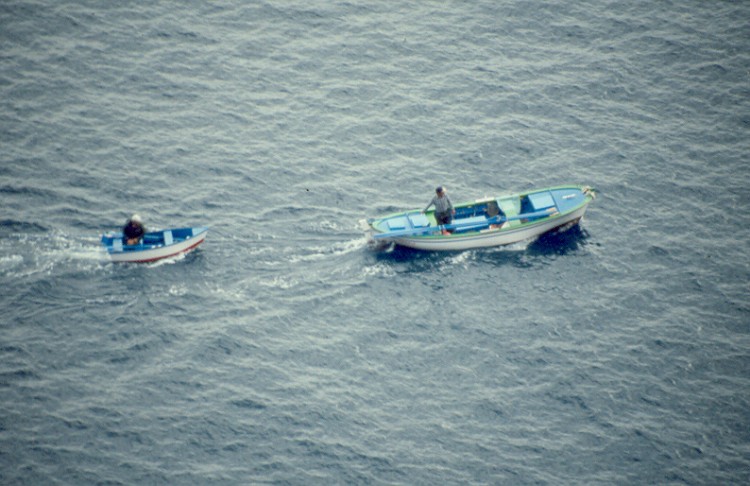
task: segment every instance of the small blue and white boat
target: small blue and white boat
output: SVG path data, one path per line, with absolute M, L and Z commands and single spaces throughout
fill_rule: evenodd
M 189 252 L 204 241 L 208 231 L 208 227 L 188 227 L 169 229 L 145 233 L 143 237 L 137 245 L 126 245 L 123 233 L 109 233 L 102 236 L 101 241 L 113 262 L 135 262 L 140 263 L 151 262 Z
M 530 239 L 563 226 L 575 224 L 583 217 L 588 205 L 595 197 L 595 190 L 587 186 L 568 185 L 530 191 L 524 193 L 479 199 L 455 205 L 455 217 L 450 225 L 437 225 L 433 210 L 423 213 L 419 210 L 406 211 L 368 220 L 373 239 L 392 242 L 407 247 L 423 250 L 461 250 L 510 244 Z

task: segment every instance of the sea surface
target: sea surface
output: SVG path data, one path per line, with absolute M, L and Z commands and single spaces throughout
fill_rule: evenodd
M 179 2 L 3 0 L 0 11 L 0 484 L 163 484 L 420 485 L 499 484 L 749 484 L 750 471 L 750 1 L 387 1 Z M 565 183 L 592 184 L 599 193 L 578 227 L 506 247 L 436 254 L 368 244 L 364 219 L 425 205 L 441 183 L 455 202 Z M 139 213 L 149 228 L 210 225 L 207 242 L 189 255 L 151 264 L 112 264 L 98 243 L 102 233 L 119 229 L 131 213 Z

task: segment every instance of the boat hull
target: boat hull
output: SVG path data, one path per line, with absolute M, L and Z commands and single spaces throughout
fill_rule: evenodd
M 104 235 L 101 241 L 113 262 L 140 263 L 152 262 L 189 252 L 205 241 L 209 228 L 201 228 L 183 228 L 147 233 L 142 242 L 136 245 L 124 245 L 116 243 L 123 238 L 121 234 Z M 174 238 L 171 242 L 165 237 L 168 232 L 170 238 Z M 146 238 L 150 238 L 155 243 L 149 244 Z
M 393 241 L 402 246 L 420 250 L 435 251 L 448 250 L 463 250 L 477 248 L 509 245 L 534 238 L 581 219 L 586 211 L 586 206 L 567 215 L 552 219 L 529 226 L 515 229 L 489 231 L 470 236 L 452 235 L 432 239 L 415 237 L 398 238 Z

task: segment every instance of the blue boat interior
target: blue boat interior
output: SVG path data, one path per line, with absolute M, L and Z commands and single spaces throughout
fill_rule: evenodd
M 140 251 L 178 243 L 190 238 L 201 231 L 203 228 L 198 228 L 186 227 L 146 233 L 140 242 L 135 245 L 125 245 L 123 233 L 114 233 L 102 236 L 102 242 L 112 254 L 126 251 Z
M 504 217 L 505 214 L 496 200 L 490 200 L 473 204 L 456 207 L 453 223 L 460 223 L 461 227 L 454 229 L 454 234 L 458 234 L 489 229 L 491 224 L 490 219 L 497 216 Z

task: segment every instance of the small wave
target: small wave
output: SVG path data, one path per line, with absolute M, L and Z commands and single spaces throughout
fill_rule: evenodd
M 376 263 L 376 264 L 363 267 L 361 273 L 363 277 L 393 277 L 397 275 L 397 273 L 392 266 L 381 263 Z
M 263 286 L 272 288 L 276 288 L 286 290 L 296 287 L 299 283 L 299 281 L 289 277 L 277 276 L 273 278 L 268 280 L 260 280 L 258 283 Z
M 349 227 L 341 224 L 340 222 L 328 220 L 324 220 L 308 225 L 308 230 L 320 232 L 325 234 L 329 234 L 333 232 L 339 232 L 346 231 L 350 229 Z
M 72 260 L 91 261 L 99 263 L 105 262 L 109 260 L 106 251 L 102 248 L 91 246 L 84 246 L 82 247 L 75 247 L 69 248 L 66 254 L 68 259 Z
M 470 251 L 466 251 L 451 255 L 444 261 L 450 265 L 466 265 L 468 261 L 473 260 L 475 256 L 475 253 Z
M 381 240 L 377 240 L 371 237 L 367 237 L 366 245 L 367 249 L 373 252 L 389 252 L 394 250 L 395 244 L 391 241 Z
M 338 255 L 342 255 L 352 253 L 360 250 L 367 245 L 367 237 L 361 237 L 355 239 L 344 242 L 334 245 L 334 253 Z
M 531 244 L 536 240 L 537 237 L 506 245 L 495 247 L 485 250 L 489 253 L 498 252 L 521 252 L 526 251 Z
M 209 293 L 225 301 L 236 302 L 240 302 L 251 307 L 255 307 L 255 303 L 248 303 L 248 293 L 241 287 L 236 285 L 230 286 L 225 286 L 218 283 L 214 283 L 208 286 Z
M 0 220 L 0 228 L 9 230 L 11 232 L 21 233 L 38 232 L 43 232 L 48 231 L 46 227 L 38 223 L 6 219 L 4 220 Z
M 13 270 L 17 268 L 23 264 L 24 260 L 23 256 L 19 255 L 10 255 L 8 256 L 0 257 L 0 272 L 8 272 Z
M 296 263 L 314 261 L 318 261 L 333 256 L 341 256 L 353 253 L 367 247 L 367 240 L 364 236 L 352 240 L 335 243 L 332 245 L 311 247 L 308 254 L 302 255 L 292 255 L 288 261 L 292 263 Z
M 188 253 L 180 253 L 180 254 L 158 260 L 147 264 L 147 268 L 156 268 L 160 267 L 164 265 L 171 265 L 183 261 L 187 257 Z
M 188 292 L 188 288 L 184 285 L 171 285 L 168 290 L 168 294 L 171 296 L 183 296 L 187 294 Z
M 49 190 L 37 188 L 26 186 L 17 186 L 5 185 L 0 187 L 0 193 L 10 195 L 33 196 L 41 198 L 50 198 L 54 197 L 54 193 Z

